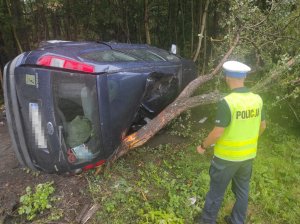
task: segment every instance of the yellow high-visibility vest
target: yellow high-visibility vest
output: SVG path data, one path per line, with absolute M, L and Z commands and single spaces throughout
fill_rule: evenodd
M 263 102 L 260 96 L 256 94 L 250 92 L 244 93 L 240 93 L 234 92 L 223 98 L 227 103 L 230 109 L 231 113 L 231 121 L 228 127 L 226 127 L 222 136 L 218 140 L 215 145 L 214 150 L 214 155 L 219 158 L 230 161 L 242 161 L 254 158 L 256 156 L 257 148 L 257 143 L 258 139 L 261 120 L 261 114 Z

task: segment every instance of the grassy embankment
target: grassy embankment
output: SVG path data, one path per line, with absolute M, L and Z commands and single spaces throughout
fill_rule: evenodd
M 94 223 L 193 223 L 193 219 L 202 209 L 209 182 L 208 171 L 211 157 L 211 153 L 203 156 L 196 153 L 195 148 L 206 133 L 205 129 L 198 128 L 196 132 L 191 131 L 189 122 L 184 118 L 183 121 L 176 121 L 177 130 L 185 130 L 175 132 L 178 134 L 191 136 L 180 143 L 160 145 L 154 148 L 144 147 L 132 152 L 127 156 L 121 159 L 103 176 L 88 175 L 89 190 L 95 201 L 100 204 L 101 208 L 94 219 Z M 255 162 L 252 180 L 247 223 L 270 223 L 274 224 L 285 223 L 299 223 L 300 208 L 300 139 L 277 125 L 269 123 L 268 128 L 260 140 L 258 156 Z M 234 195 L 228 190 L 221 210 L 219 214 L 219 223 L 223 223 L 223 217 L 230 212 L 234 202 Z

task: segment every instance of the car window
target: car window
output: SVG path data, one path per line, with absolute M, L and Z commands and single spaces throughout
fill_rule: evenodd
M 175 62 L 181 61 L 179 60 L 181 59 L 176 56 L 177 55 L 171 54 L 170 53 L 164 50 L 158 49 L 154 49 L 156 50 L 153 50 L 156 54 L 162 57 L 168 61 Z
M 124 53 L 112 50 L 107 50 L 109 51 L 95 51 L 87 53 L 81 55 L 81 57 L 86 59 L 93 60 L 99 62 L 117 62 L 132 61 L 136 61 L 137 59 L 131 56 L 124 54 Z
M 84 74 L 77 74 L 54 72 L 52 74 L 53 80 L 54 108 L 59 127 L 62 132 L 60 141 L 64 141 L 68 150 L 66 152 L 69 163 L 74 164 L 85 163 L 83 162 L 91 161 L 104 151 L 101 146 L 101 140 L 98 105 L 97 97 L 96 80 L 93 76 L 89 76 Z
M 165 61 L 165 59 L 159 55 L 154 52 L 147 49 L 122 49 L 122 51 L 127 52 L 132 55 L 142 60 L 147 61 Z

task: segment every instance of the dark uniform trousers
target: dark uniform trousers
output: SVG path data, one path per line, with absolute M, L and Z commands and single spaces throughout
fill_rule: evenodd
M 230 217 L 233 224 L 243 224 L 245 220 L 246 216 L 248 201 L 249 185 L 252 172 L 252 165 L 253 159 L 248 160 L 244 161 L 235 162 L 223 160 L 216 157 L 214 157 L 211 162 L 209 173 L 210 177 L 210 187 L 209 191 L 206 196 L 205 204 L 201 216 L 200 223 L 207 224 L 216 224 L 217 215 L 223 200 L 224 194 L 229 183 L 232 179 L 232 184 L 231 188 L 235 196 L 236 200 Z

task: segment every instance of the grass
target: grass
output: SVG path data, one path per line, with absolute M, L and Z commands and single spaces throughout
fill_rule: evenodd
M 267 221 L 270 223 L 299 223 L 300 211 L 300 193 L 299 189 L 300 179 L 300 140 L 294 136 L 287 134 L 285 130 L 274 124 L 272 124 L 265 136 L 261 140 L 259 156 L 256 160 L 252 184 L 251 187 L 252 192 L 250 196 L 250 210 L 256 211 L 254 215 L 251 216 L 250 220 L 254 223 L 264 223 Z
M 102 209 L 97 215 L 95 223 L 157 223 L 161 220 L 170 220 L 166 223 L 186 223 L 186 220 L 191 221 L 194 215 L 198 213 L 203 199 L 199 197 L 197 193 L 203 181 L 207 186 L 208 180 L 208 176 L 203 174 L 208 168 L 208 164 L 204 163 L 200 164 L 202 157 L 199 161 L 196 157 L 184 152 L 178 147 L 173 147 L 170 145 L 164 145 L 155 149 L 143 148 L 136 152 L 132 153 L 125 158 L 121 159 L 113 168 L 110 173 L 102 177 L 89 176 L 90 188 L 94 198 L 102 205 Z M 191 205 L 190 198 L 196 198 L 196 203 Z M 187 151 L 194 151 L 192 147 L 188 147 Z M 183 161 L 190 160 L 188 164 Z
M 89 191 L 95 201 L 102 206 L 93 219 L 93 223 L 193 223 L 194 217 L 201 212 L 209 182 L 208 170 L 210 165 L 211 153 L 203 156 L 196 153 L 195 148 L 206 133 L 199 130 L 180 144 L 172 144 L 160 145 L 154 148 L 145 147 L 140 148 L 121 159 L 103 176 L 95 176 L 91 173 L 87 176 L 89 184 Z M 258 156 L 255 161 L 251 185 L 247 223 L 298 223 L 300 215 L 300 187 L 300 143 L 299 139 L 277 125 L 271 124 L 260 140 Z M 219 214 L 219 223 L 223 223 L 222 217 L 229 213 L 234 203 L 234 198 L 229 189 L 225 196 L 224 202 Z

